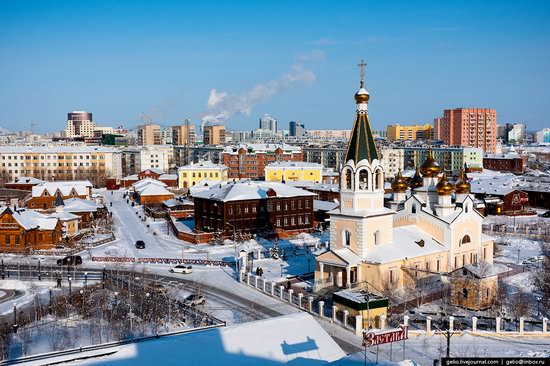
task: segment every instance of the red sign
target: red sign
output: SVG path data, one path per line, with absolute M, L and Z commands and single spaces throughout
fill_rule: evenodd
M 363 333 L 363 346 L 367 347 L 404 340 L 408 339 L 408 326 L 400 326 L 399 329 L 390 330 L 385 332 L 377 333 L 371 331 Z

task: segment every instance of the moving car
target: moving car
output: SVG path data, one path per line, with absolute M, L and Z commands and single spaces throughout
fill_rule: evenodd
M 71 255 L 73 256 L 68 256 L 62 259 L 58 259 L 57 261 L 57 265 L 61 266 L 64 265 L 78 265 L 82 264 L 82 257 L 77 255 Z
M 195 294 L 189 296 L 185 299 L 184 304 L 188 306 L 194 306 L 204 304 L 206 300 L 205 300 L 204 296 Z
M 180 265 L 176 265 L 176 266 L 169 269 L 169 272 L 174 273 L 188 274 L 192 273 L 192 266 Z
M 140 240 L 139 240 L 137 241 L 136 241 L 135 245 L 137 249 L 143 249 L 145 248 L 145 244 L 144 241 Z

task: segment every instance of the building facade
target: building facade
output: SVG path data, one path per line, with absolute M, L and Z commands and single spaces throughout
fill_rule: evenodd
M 387 139 L 391 141 L 402 140 L 427 140 L 432 139 L 433 128 L 430 124 L 420 125 L 413 125 L 407 126 L 396 124 L 394 125 L 389 125 L 387 128 Z
M 486 169 L 498 171 L 503 172 L 510 172 L 518 174 L 522 174 L 525 170 L 528 158 L 528 155 L 519 155 L 512 146 L 511 150 L 507 153 L 503 154 L 486 154 L 483 159 L 483 167 Z
M 273 134 L 277 134 L 277 120 L 271 117 L 267 114 L 265 114 L 260 118 L 259 123 L 259 128 L 260 130 L 269 131 Z
M 303 153 L 301 148 L 284 144 L 244 144 L 241 145 L 226 147 L 221 154 L 222 163 L 229 168 L 228 175 L 228 179 L 263 179 L 265 176 L 265 166 L 271 163 L 285 161 L 299 162 L 303 160 Z
M 289 136 L 298 137 L 303 137 L 306 133 L 305 125 L 302 123 L 296 121 L 292 121 L 290 122 L 289 123 Z
M 195 213 L 195 229 L 200 232 L 219 232 L 228 237 L 238 234 L 244 234 L 261 233 L 265 235 L 281 235 L 292 234 L 311 230 L 313 226 L 313 193 L 297 188 L 276 182 L 241 181 L 213 187 L 194 195 Z
M 208 125 L 204 126 L 203 133 L 203 143 L 206 145 L 218 145 L 226 143 L 226 133 L 225 126 L 221 125 Z
M 228 180 L 228 167 L 221 164 L 215 164 L 209 161 L 178 167 L 178 182 L 179 188 L 188 188 L 193 186 L 202 181 L 208 182 L 211 185 Z
M 60 180 L 73 180 L 90 179 L 95 186 L 104 186 L 106 178 L 116 178 L 120 179 L 122 175 L 119 150 L 107 147 L 78 145 L 74 146 L 44 145 L 46 146 L 0 146 L 0 178 L 6 181 L 15 180 L 22 177 L 33 177 L 38 179 L 51 181 Z
M 72 138 L 75 137 L 93 137 L 96 126 L 92 119 L 92 113 L 84 111 L 74 111 L 69 113 L 68 114 L 67 121 L 67 125 L 65 130 L 64 137 Z
M 317 163 L 297 162 L 286 162 L 283 161 L 271 163 L 265 166 L 265 180 L 273 182 L 296 181 L 307 181 L 319 183 L 323 181 L 323 166 Z
M 156 168 L 164 172 L 169 172 L 175 167 L 174 164 L 173 149 L 171 145 L 159 145 L 155 146 L 130 147 L 121 151 L 121 164 L 123 176 L 137 174 L 147 169 Z
M 175 145 L 187 145 L 185 144 L 194 145 L 195 143 L 195 125 L 179 125 L 172 127 L 172 144 Z
M 541 130 L 536 132 L 535 137 L 537 143 L 550 143 L 550 128 L 545 128 Z
M 138 126 L 137 135 L 137 144 L 142 146 L 153 145 L 162 145 L 161 127 L 156 124 L 146 124 Z
M 448 145 L 455 145 L 481 148 L 486 152 L 494 153 L 496 150 L 497 128 L 497 117 L 495 109 L 483 108 L 458 108 L 454 109 L 448 109 L 444 110 L 444 114 L 438 126 L 437 135 Z

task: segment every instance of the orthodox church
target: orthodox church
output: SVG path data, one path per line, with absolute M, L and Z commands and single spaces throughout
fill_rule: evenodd
M 454 185 L 432 157 L 431 151 L 426 161 L 418 168 L 415 176 L 407 183 L 399 172 L 392 183 L 393 195 L 389 207 L 384 207 L 384 172 L 369 121 L 368 104 L 370 96 L 364 86 L 364 71 L 362 70 L 359 91 L 354 95 L 357 107 L 355 121 L 345 157 L 345 164 L 341 171 L 340 206 L 330 212 L 330 245 L 328 250 L 315 258 L 315 292 L 325 287 L 357 288 L 366 287 L 381 291 L 388 288 L 400 288 L 414 286 L 419 280 L 429 281 L 448 274 L 456 269 L 483 261 L 493 264 L 493 239 L 481 233 L 483 216 L 475 209 L 473 197 L 464 170 Z

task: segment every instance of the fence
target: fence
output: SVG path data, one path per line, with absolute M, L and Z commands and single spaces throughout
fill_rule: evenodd
M 106 262 L 125 263 L 148 264 L 168 264 L 172 265 L 185 264 L 193 264 L 197 265 L 214 266 L 229 267 L 232 265 L 230 263 L 222 261 L 209 260 L 201 259 L 192 259 L 170 258 L 146 258 L 124 257 L 91 257 L 91 260 L 97 262 Z
M 535 224 L 530 225 L 522 224 L 515 225 L 503 224 L 482 224 L 482 231 L 488 234 L 500 236 L 518 236 L 531 238 L 536 239 L 543 237 L 547 233 L 550 228 L 542 226 L 539 224 L 535 225 Z

